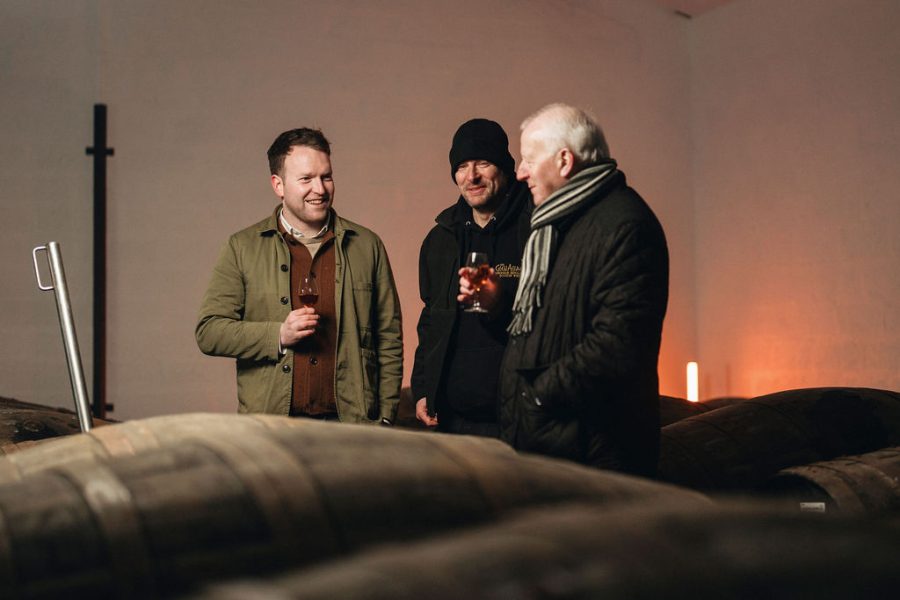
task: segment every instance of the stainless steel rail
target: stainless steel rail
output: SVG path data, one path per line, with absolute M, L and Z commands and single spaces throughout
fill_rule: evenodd
M 76 334 L 60 248 L 58 242 L 50 242 L 45 246 L 35 247 L 32 252 L 35 272 L 38 288 L 43 291 L 55 291 L 56 303 L 69 371 L 71 385 L 81 430 L 85 432 L 92 430 L 92 418 L 79 347 Z M 52 283 L 48 286 L 43 285 L 38 265 L 38 254 L 41 250 L 48 254 Z

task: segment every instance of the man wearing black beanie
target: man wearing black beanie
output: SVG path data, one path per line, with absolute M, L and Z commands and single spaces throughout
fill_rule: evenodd
M 515 178 L 515 163 L 509 152 L 507 134 L 497 122 L 480 118 L 470 120 L 460 126 L 453 137 L 449 156 L 451 177 L 459 189 L 460 195 L 456 203 L 439 213 L 435 225 L 426 237 L 420 250 L 419 273 L 420 294 L 424 305 L 417 327 L 418 341 L 411 383 L 417 419 L 444 432 L 498 437 L 496 390 L 500 364 L 507 341 L 507 329 L 518 284 L 523 250 L 530 232 L 530 217 L 533 207 L 529 189 Z M 484 252 L 494 270 L 499 288 L 496 303 L 489 315 L 465 311 L 458 303 L 460 269 L 465 266 L 465 255 L 471 252 Z

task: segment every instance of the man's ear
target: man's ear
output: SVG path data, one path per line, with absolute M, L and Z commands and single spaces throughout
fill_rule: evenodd
M 573 173 L 576 163 L 575 156 L 569 149 L 564 147 L 557 153 L 557 163 L 560 174 L 562 177 L 568 179 Z
M 284 195 L 284 186 L 283 181 L 280 176 L 276 174 L 272 174 L 270 179 L 273 191 L 279 198 L 283 199 Z

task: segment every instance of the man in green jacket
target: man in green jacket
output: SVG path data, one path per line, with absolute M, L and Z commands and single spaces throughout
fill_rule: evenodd
M 347 422 L 392 424 L 396 414 L 402 375 L 402 345 L 400 305 L 386 251 L 380 238 L 370 230 L 338 216 L 332 208 L 334 190 L 329 143 L 320 130 L 302 128 L 281 133 L 268 150 L 272 189 L 282 202 L 269 217 L 231 236 L 221 253 L 205 295 L 195 333 L 199 348 L 206 354 L 236 358 L 239 413 L 259 412 Z M 301 302 L 300 285 L 308 286 L 311 279 L 313 290 L 304 289 Z

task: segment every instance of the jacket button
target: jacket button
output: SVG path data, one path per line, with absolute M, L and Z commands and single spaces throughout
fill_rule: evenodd
M 289 373 L 291 370 L 291 369 L 290 365 L 283 365 L 282 367 L 282 371 L 285 373 Z
M 310 357 L 309 362 L 313 365 L 317 365 L 318 361 L 316 357 Z
M 289 268 L 286 264 L 279 265 L 282 272 L 286 272 L 290 269 Z
M 284 305 L 288 304 L 289 300 L 289 298 L 285 296 L 282 296 L 280 300 L 283 305 Z

